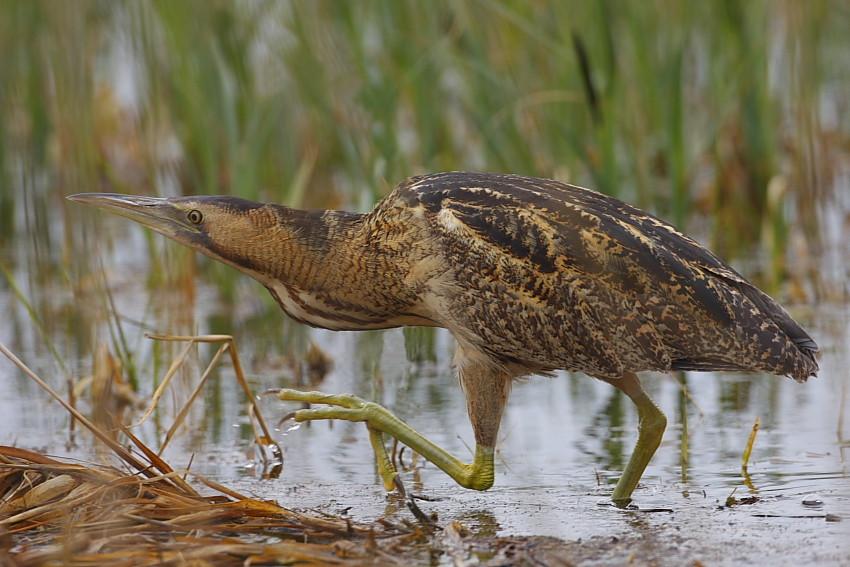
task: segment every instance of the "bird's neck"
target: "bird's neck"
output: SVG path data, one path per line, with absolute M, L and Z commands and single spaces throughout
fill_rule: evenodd
M 368 216 L 344 211 L 304 211 L 281 207 L 273 212 L 279 220 L 268 225 L 255 241 L 251 252 L 238 267 L 265 285 L 286 313 L 298 321 L 314 326 L 336 330 L 357 330 L 393 327 L 408 324 L 429 324 L 409 312 L 416 297 L 403 283 L 410 269 L 403 255 L 386 246 L 388 235 L 368 221 Z

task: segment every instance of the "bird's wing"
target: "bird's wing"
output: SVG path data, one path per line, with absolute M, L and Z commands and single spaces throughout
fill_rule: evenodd
M 717 278 L 748 285 L 745 279 L 706 249 L 665 222 L 623 202 L 590 190 L 549 180 L 507 175 L 481 174 L 440 174 L 420 178 L 414 187 L 416 200 L 430 213 L 436 226 L 448 240 L 456 238 L 461 246 L 489 247 L 506 262 L 524 265 L 543 275 L 559 272 L 594 281 L 625 297 L 639 297 L 658 292 L 660 286 L 666 286 L 669 292 L 685 296 L 714 319 L 728 323 L 731 316 L 722 283 Z

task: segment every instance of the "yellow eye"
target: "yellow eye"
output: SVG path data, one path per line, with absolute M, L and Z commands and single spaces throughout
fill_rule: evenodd
M 198 210 L 192 210 L 188 211 L 187 215 L 187 219 L 193 224 L 200 225 L 203 221 L 203 214 Z

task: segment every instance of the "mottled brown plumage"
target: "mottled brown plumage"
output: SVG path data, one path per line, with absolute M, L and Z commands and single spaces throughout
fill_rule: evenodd
M 666 420 L 641 389 L 635 372 L 683 370 L 744 370 L 786 375 L 802 382 L 817 371 L 815 343 L 791 317 L 773 300 L 706 249 L 656 217 L 620 201 L 589 190 L 549 180 L 499 174 L 454 172 L 408 178 L 366 215 L 335 211 L 305 211 L 225 197 L 189 197 L 163 200 L 91 194 L 72 198 L 135 219 L 178 241 L 244 271 L 266 286 L 286 313 L 305 324 L 336 330 L 378 329 L 405 325 L 441 326 L 450 330 L 459 342 L 455 363 L 466 396 L 479 450 L 472 465 L 464 465 L 402 424 L 397 426 L 386 410 L 361 401 L 286 391 L 281 398 L 334 404 L 332 408 L 301 410 L 295 419 L 349 419 L 368 422 L 381 465 L 381 432 L 390 433 L 431 459 L 467 487 L 486 488 L 493 482 L 492 451 L 511 381 L 519 376 L 561 369 L 584 372 L 624 390 L 637 403 L 641 425 L 638 446 L 613 498 L 627 500 L 661 438 Z M 388 487 L 396 473 L 380 465 Z

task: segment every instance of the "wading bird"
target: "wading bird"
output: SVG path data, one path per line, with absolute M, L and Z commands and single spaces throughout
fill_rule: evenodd
M 72 200 L 132 219 L 178 242 L 244 272 L 265 285 L 289 317 L 309 325 L 334 330 L 380 329 L 410 325 L 445 327 L 458 341 L 453 363 L 465 396 L 477 446 L 472 463 L 466 464 L 434 444 L 379 405 L 354 396 L 280 390 L 279 399 L 324 405 L 295 411 L 294 420 L 337 419 L 366 422 L 386 489 L 401 488 L 383 440 L 386 434 L 409 446 L 465 487 L 484 491 L 494 483 L 494 448 L 503 411 L 513 379 L 556 370 L 580 371 L 620 389 L 636 404 L 639 420 L 637 445 L 611 496 L 614 503 L 626 504 L 661 440 L 667 419 L 641 387 L 637 371 L 753 371 L 788 376 L 802 382 L 817 372 L 816 344 L 779 304 L 702 246 L 663 221 L 621 201 L 590 190 L 550 180 L 500 174 L 453 172 L 413 177 L 402 182 L 369 213 L 298 209 L 223 196 L 156 198 L 98 193 L 73 195 Z

